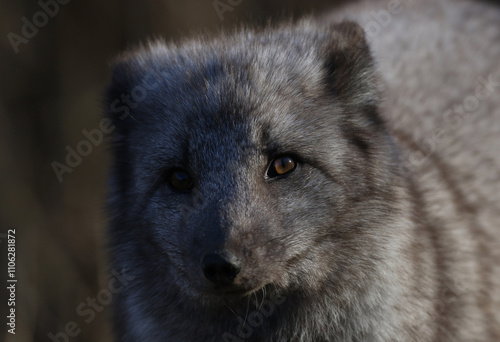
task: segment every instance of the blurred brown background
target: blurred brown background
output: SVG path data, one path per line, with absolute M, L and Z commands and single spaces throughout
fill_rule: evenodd
M 243 22 L 260 23 L 290 15 L 297 16 L 313 12 L 321 13 L 342 1 L 256 0 L 217 0 L 227 6 L 222 21 L 215 8 L 213 0 L 182 0 L 143 1 L 53 0 L 29 1 L 0 1 L 0 241 L 1 257 L 0 341 L 50 341 L 49 335 L 65 331 L 69 322 L 74 322 L 81 331 L 67 341 L 112 341 L 109 321 L 110 305 L 104 305 L 101 312 L 95 311 L 95 319 L 87 323 L 89 317 L 77 313 L 77 307 L 107 288 L 108 271 L 105 237 L 107 220 L 105 211 L 106 181 L 109 159 L 106 143 L 97 144 L 71 173 L 64 173 L 60 183 L 51 164 L 55 161 L 64 165 L 68 146 L 74 149 L 85 137 L 81 131 L 97 129 L 102 115 L 101 96 L 109 75 L 109 63 L 116 54 L 152 37 L 164 37 L 168 40 L 193 35 L 200 31 L 214 33 L 221 29 L 234 27 Z M 16 297 L 16 336 L 6 332 L 7 300 L 6 284 L 7 252 L 6 233 L 8 229 L 16 229 L 16 276 L 18 280 Z M 55 341 L 66 341 L 62 336 Z

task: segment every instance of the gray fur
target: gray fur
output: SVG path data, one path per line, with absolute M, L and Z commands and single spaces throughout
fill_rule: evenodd
M 120 341 L 493 341 L 500 341 L 500 84 L 481 86 L 483 78 L 500 82 L 500 10 L 489 5 L 462 1 L 402 1 L 402 8 L 378 34 L 367 34 L 366 41 L 360 26 L 350 22 L 336 23 L 345 17 L 365 27 L 374 17 L 371 11 L 385 9 L 385 1 L 369 1 L 318 20 L 307 19 L 257 31 L 247 30 L 215 39 L 190 40 L 179 45 L 155 43 L 125 56 L 116 65 L 108 94 L 109 114 L 117 128 L 113 147 L 115 158 L 110 206 L 113 218 L 111 233 L 113 264 L 137 278 L 120 294 L 115 307 L 116 330 Z M 223 248 L 240 256 L 243 266 L 234 283 L 249 293 L 244 297 L 217 293 L 201 272 L 200 260 L 206 253 Z M 269 181 L 264 178 L 269 161 L 279 154 L 292 154 L 300 160 L 299 167 L 287 178 Z M 192 192 L 176 193 L 164 183 L 164 172 L 172 167 L 184 167 L 195 180 Z M 123 94 L 131 94 L 140 87 L 145 95 L 124 107 L 111 106 Z M 475 109 L 461 114 L 456 104 Z M 482 95 L 477 108 L 469 96 Z

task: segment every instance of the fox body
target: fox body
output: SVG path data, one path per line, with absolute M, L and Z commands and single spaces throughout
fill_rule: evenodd
M 134 279 L 117 297 L 114 313 L 118 340 L 122 341 L 500 341 L 500 84 L 500 10 L 489 5 L 462 1 L 405 3 L 376 34 L 368 29 L 374 13 L 386 4 L 378 1 L 349 7 L 324 19 L 306 19 L 258 30 L 249 29 L 215 38 L 189 40 L 180 44 L 155 43 L 123 56 L 114 66 L 111 84 L 107 93 L 108 114 L 116 128 L 113 143 L 114 163 L 111 180 L 110 210 L 113 216 L 110 231 L 113 265 Z

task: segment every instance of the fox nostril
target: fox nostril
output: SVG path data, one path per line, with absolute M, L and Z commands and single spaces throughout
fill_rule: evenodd
M 220 285 L 227 285 L 232 284 L 234 280 L 237 275 L 241 270 L 241 263 L 238 258 L 231 254 L 227 253 L 213 253 L 205 256 L 202 261 L 202 267 L 203 273 L 206 279 L 215 284 Z

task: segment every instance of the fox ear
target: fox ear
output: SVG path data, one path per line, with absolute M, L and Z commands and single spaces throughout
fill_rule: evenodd
M 128 61 L 124 59 L 121 59 L 114 62 L 111 67 L 111 77 L 110 82 L 107 89 L 106 96 L 106 101 L 108 105 L 116 99 L 120 99 L 121 94 L 128 93 L 132 87 L 133 82 L 134 78 Z
M 124 58 L 119 59 L 112 64 L 111 71 L 111 80 L 105 93 L 104 106 L 107 116 L 118 130 L 118 132 L 122 132 L 124 126 L 125 128 L 128 122 L 133 119 L 130 114 L 137 105 L 137 98 L 144 96 L 144 88 L 140 87 L 141 73 L 141 68 L 136 59 L 129 56 Z
M 324 66 L 326 74 L 326 82 L 328 89 L 338 98 L 343 98 L 350 99 L 362 97 L 361 101 L 372 102 L 377 102 L 375 74 L 374 70 L 373 61 L 368 44 L 365 38 L 365 34 L 363 30 L 357 23 L 349 21 L 332 24 L 328 27 L 327 37 L 324 42 L 320 52 L 324 61 Z

